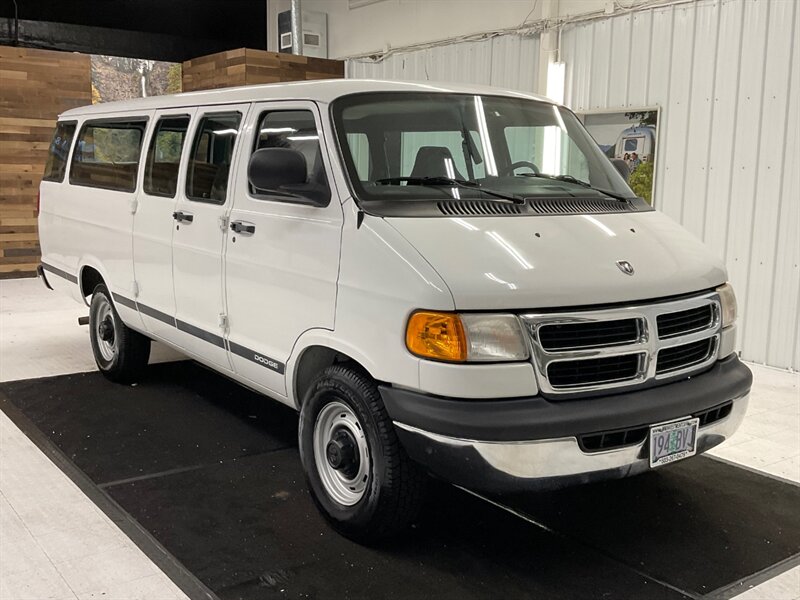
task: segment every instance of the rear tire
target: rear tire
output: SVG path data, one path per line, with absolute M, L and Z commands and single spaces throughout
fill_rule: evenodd
M 372 543 L 397 534 L 408 528 L 418 514 L 423 500 L 427 478 L 418 465 L 412 462 L 400 444 L 374 381 L 360 369 L 341 365 L 334 365 L 324 370 L 310 386 L 300 413 L 299 436 L 300 455 L 313 500 L 322 514 L 334 528 L 344 536 L 362 543 Z
M 141 376 L 148 363 L 150 351 L 150 339 L 126 326 L 122 321 L 114 306 L 110 293 L 104 284 L 99 284 L 94 289 L 90 306 L 90 339 L 95 360 L 99 370 L 109 380 L 119 383 L 133 383 Z

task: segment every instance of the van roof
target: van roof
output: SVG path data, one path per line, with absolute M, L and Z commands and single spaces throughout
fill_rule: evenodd
M 543 101 L 553 103 L 551 99 L 528 93 L 480 85 L 422 82 L 408 82 L 356 79 L 332 79 L 324 80 L 290 82 L 225 88 L 135 99 L 84 106 L 69 110 L 61 114 L 60 118 L 114 113 L 141 110 L 155 110 L 193 106 L 273 100 L 306 100 L 328 103 L 341 96 L 366 92 L 401 92 L 405 91 L 502 95 Z

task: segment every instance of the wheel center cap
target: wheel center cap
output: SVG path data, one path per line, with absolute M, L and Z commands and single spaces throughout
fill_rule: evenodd
M 341 472 L 348 477 L 352 477 L 357 473 L 359 464 L 355 440 L 350 432 L 344 429 L 340 429 L 339 431 L 335 432 L 331 440 L 326 447 L 326 456 L 329 464 L 332 468 Z
M 108 318 L 99 324 L 98 330 L 99 336 L 101 340 L 108 342 L 112 341 L 114 336 L 113 325 Z

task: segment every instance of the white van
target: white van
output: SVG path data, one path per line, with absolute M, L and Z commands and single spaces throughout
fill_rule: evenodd
M 735 355 L 736 302 L 723 265 L 697 239 L 636 196 L 569 109 L 528 94 L 471 86 L 342 80 L 236 88 L 89 106 L 60 115 L 41 191 L 40 225 L 44 283 L 89 305 L 92 348 L 100 371 L 114 381 L 134 381 L 147 364 L 151 339 L 164 343 L 245 386 L 300 410 L 299 449 L 311 492 L 323 514 L 342 533 L 365 541 L 405 528 L 419 509 L 428 473 L 484 493 L 531 490 L 637 474 L 705 451 L 727 439 L 743 421 L 752 377 Z

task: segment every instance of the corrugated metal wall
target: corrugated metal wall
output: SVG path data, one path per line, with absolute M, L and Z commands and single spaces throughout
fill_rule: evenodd
M 346 66 L 346 78 L 358 78 L 400 80 L 413 80 L 469 83 L 490 85 L 532 92 L 536 87 L 539 49 L 539 36 L 502 35 L 479 41 L 455 43 L 411 52 L 394 54 L 380 62 L 364 60 L 348 60 Z
M 743 358 L 780 367 L 800 369 L 800 267 L 800 163 L 798 159 L 800 58 L 798 54 L 800 3 L 788 0 L 717 0 L 644 11 L 564 28 L 560 56 L 567 65 L 566 103 L 576 111 L 653 106 L 661 106 L 655 206 L 690 229 L 725 259 L 740 301 L 740 339 Z

